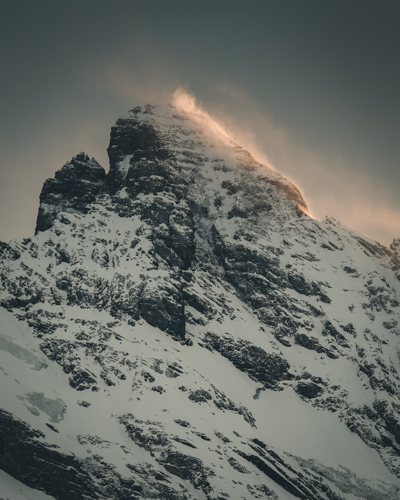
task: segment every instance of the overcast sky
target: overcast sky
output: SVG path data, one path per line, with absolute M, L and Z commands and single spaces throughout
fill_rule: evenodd
M 265 158 L 300 187 L 313 215 L 321 220 L 328 215 L 387 245 L 400 234 L 400 63 L 400 1 L 336 0 L 211 1 L 139 0 L 3 0 L 0 22 L 1 84 L 0 143 L 0 240 L 27 237 L 34 233 L 40 191 L 44 181 L 81 150 L 94 157 L 108 170 L 107 148 L 110 128 L 119 116 L 138 104 L 167 102 L 177 87 L 183 87 L 200 101 L 205 109 L 226 128 L 235 140 L 252 151 L 259 160 Z

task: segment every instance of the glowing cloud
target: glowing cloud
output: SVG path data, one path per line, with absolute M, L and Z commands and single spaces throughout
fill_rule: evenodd
M 172 104 L 182 111 L 190 114 L 198 120 L 208 131 L 211 135 L 219 137 L 226 144 L 230 146 L 239 146 L 249 151 L 254 158 L 260 163 L 269 168 L 276 170 L 269 160 L 265 152 L 260 149 L 252 135 L 248 130 L 237 129 L 239 127 L 228 128 L 225 124 L 230 121 L 226 115 L 221 117 L 216 121 L 204 108 L 202 104 L 198 101 L 194 95 L 189 93 L 184 88 L 180 87 L 173 93 L 172 100 Z M 225 125 L 220 125 L 222 121 Z
M 225 143 L 231 145 L 235 145 L 235 143 L 225 130 L 205 111 L 200 103 L 196 100 L 195 96 L 189 93 L 180 86 L 173 94 L 172 99 L 172 105 L 184 112 L 190 114 L 202 124 L 208 131 L 211 135 L 215 136 L 215 135 Z

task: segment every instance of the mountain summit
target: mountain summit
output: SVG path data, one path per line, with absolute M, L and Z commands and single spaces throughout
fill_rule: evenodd
M 12 499 L 111 499 L 210 500 L 235 499 L 311 500 L 398 499 L 400 495 L 400 368 L 399 357 L 400 239 L 389 248 L 355 233 L 330 217 L 321 222 L 311 218 L 299 190 L 273 169 L 259 163 L 204 114 L 184 111 L 177 106 L 150 106 L 136 107 L 112 126 L 109 149 L 110 172 L 81 152 L 44 183 L 34 237 L 0 244 L 0 378 L 0 496 Z

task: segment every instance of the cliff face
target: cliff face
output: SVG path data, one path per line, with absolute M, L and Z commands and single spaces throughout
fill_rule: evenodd
M 85 153 L 80 153 L 55 173 L 55 178 L 50 178 L 44 183 L 40 197 L 40 204 L 35 233 L 49 229 L 52 225 L 54 220 L 60 212 L 66 211 L 73 213 L 86 213 L 87 207 L 104 188 L 105 171 L 94 159 L 90 159 Z
M 135 108 L 113 126 L 109 146 L 110 168 L 108 175 L 96 161 L 80 153 L 43 184 L 35 237 L 0 245 L 0 325 L 0 374 L 3 393 L 0 404 L 0 468 L 5 472 L 0 494 L 16 495 L 19 488 L 40 498 L 186 499 L 259 498 L 284 499 L 399 498 L 400 489 L 399 317 L 398 240 L 390 249 L 346 230 L 335 219 L 313 220 L 298 189 L 210 125 L 205 118 L 168 107 L 148 106 Z

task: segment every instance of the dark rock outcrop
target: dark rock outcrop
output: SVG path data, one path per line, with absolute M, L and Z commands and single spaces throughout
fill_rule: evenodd
M 185 327 L 184 304 L 182 298 L 182 291 L 179 283 L 171 280 L 163 280 L 161 279 L 156 282 L 148 282 L 144 288 L 139 300 L 139 309 L 141 317 L 147 321 L 151 325 L 173 336 L 183 339 L 185 338 Z
M 300 381 L 297 385 L 297 392 L 302 396 L 309 399 L 312 399 L 320 395 L 323 390 L 319 385 L 311 381 L 306 382 Z
M 40 231 L 44 231 L 51 227 L 54 220 L 60 212 L 85 213 L 87 206 L 94 201 L 96 195 L 104 189 L 105 171 L 94 159 L 90 159 L 85 153 L 80 153 L 55 173 L 54 179 L 50 178 L 45 181 L 40 196 L 40 205 L 37 220 L 35 234 Z
M 44 442 L 45 435 L 39 431 L 35 431 L 22 421 L 16 419 L 8 412 L 0 409 L 0 468 L 16 479 L 26 484 L 32 488 L 44 491 L 58 500 L 69 500 L 73 498 L 80 500 L 90 500 L 103 498 L 90 474 L 85 470 L 84 464 L 73 456 L 65 454 Z
M 289 372 L 290 366 L 286 360 L 274 353 L 267 353 L 261 348 L 251 344 L 250 342 L 242 340 L 235 341 L 231 338 L 227 336 L 223 338 L 211 333 L 207 333 L 202 340 L 206 346 L 208 346 L 217 351 L 232 362 L 237 368 L 245 373 L 252 379 L 262 383 L 265 387 L 272 388 L 277 388 L 277 383 L 286 380 L 291 380 L 295 377 Z

